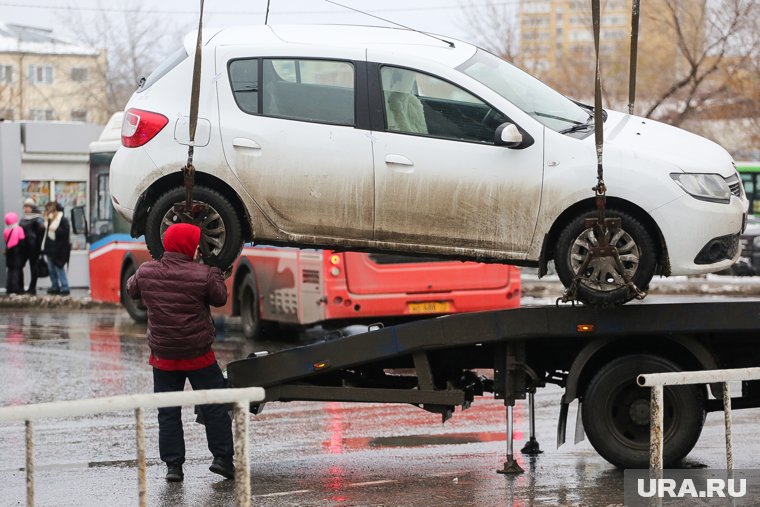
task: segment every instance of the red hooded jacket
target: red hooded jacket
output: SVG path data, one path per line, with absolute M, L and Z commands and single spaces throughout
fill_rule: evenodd
M 151 364 L 160 368 L 153 360 L 186 360 L 204 357 L 214 360 L 211 346 L 215 338 L 215 329 L 209 306 L 223 306 L 227 300 L 227 290 L 222 272 L 218 268 L 196 263 L 192 260 L 200 238 L 200 230 L 195 226 L 188 224 L 176 224 L 169 227 L 164 236 L 165 253 L 160 260 L 143 263 L 127 283 L 127 290 L 130 297 L 141 298 L 147 309 L 148 319 L 148 342 L 152 353 Z M 161 369 L 191 369 L 192 368 L 169 368 Z

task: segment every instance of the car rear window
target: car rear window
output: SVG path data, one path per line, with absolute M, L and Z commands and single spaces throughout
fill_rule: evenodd
M 149 75 L 138 89 L 137 92 L 141 92 L 146 90 L 152 86 L 156 82 L 174 68 L 186 58 L 188 57 L 188 53 L 184 48 L 180 48 L 172 53 Z

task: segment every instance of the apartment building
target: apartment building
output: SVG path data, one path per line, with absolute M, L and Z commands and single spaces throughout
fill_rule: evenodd
M 105 68 L 106 64 L 106 51 L 78 45 L 54 36 L 51 30 L 21 25 L 0 23 L 0 119 L 42 121 L 73 121 L 102 124 L 107 121 Z

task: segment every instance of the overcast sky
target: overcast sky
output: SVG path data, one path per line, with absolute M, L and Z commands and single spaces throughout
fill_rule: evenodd
M 473 39 L 468 33 L 461 6 L 468 3 L 483 4 L 485 1 L 473 0 L 364 0 L 336 0 L 341 3 L 384 17 L 414 28 L 468 40 Z M 120 16 L 119 9 L 131 9 L 135 2 L 117 2 L 110 0 L 0 0 L 0 21 L 49 28 L 63 32 L 60 28 L 61 13 L 68 8 L 79 10 L 84 15 L 101 5 L 112 11 L 114 16 Z M 269 22 L 274 23 L 335 23 L 382 24 L 382 22 L 321 0 L 271 0 Z M 204 26 L 244 24 L 258 24 L 263 22 L 267 0 L 205 0 Z M 175 25 L 170 27 L 158 22 L 156 29 L 163 27 L 171 32 L 191 27 L 196 21 L 200 0 L 149 0 L 142 3 L 144 9 L 160 20 L 168 20 Z M 503 0 L 504 4 L 518 0 Z

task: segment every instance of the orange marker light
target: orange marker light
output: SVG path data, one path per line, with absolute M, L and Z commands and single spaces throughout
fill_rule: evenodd
M 329 361 L 322 361 L 313 364 L 314 370 L 317 371 L 327 368 L 329 365 Z
M 578 324 L 577 327 L 577 332 L 582 333 L 590 333 L 594 331 L 594 325 L 592 324 Z
M 338 255 L 332 255 L 330 258 L 330 262 L 332 265 L 336 265 L 340 263 L 340 256 Z

